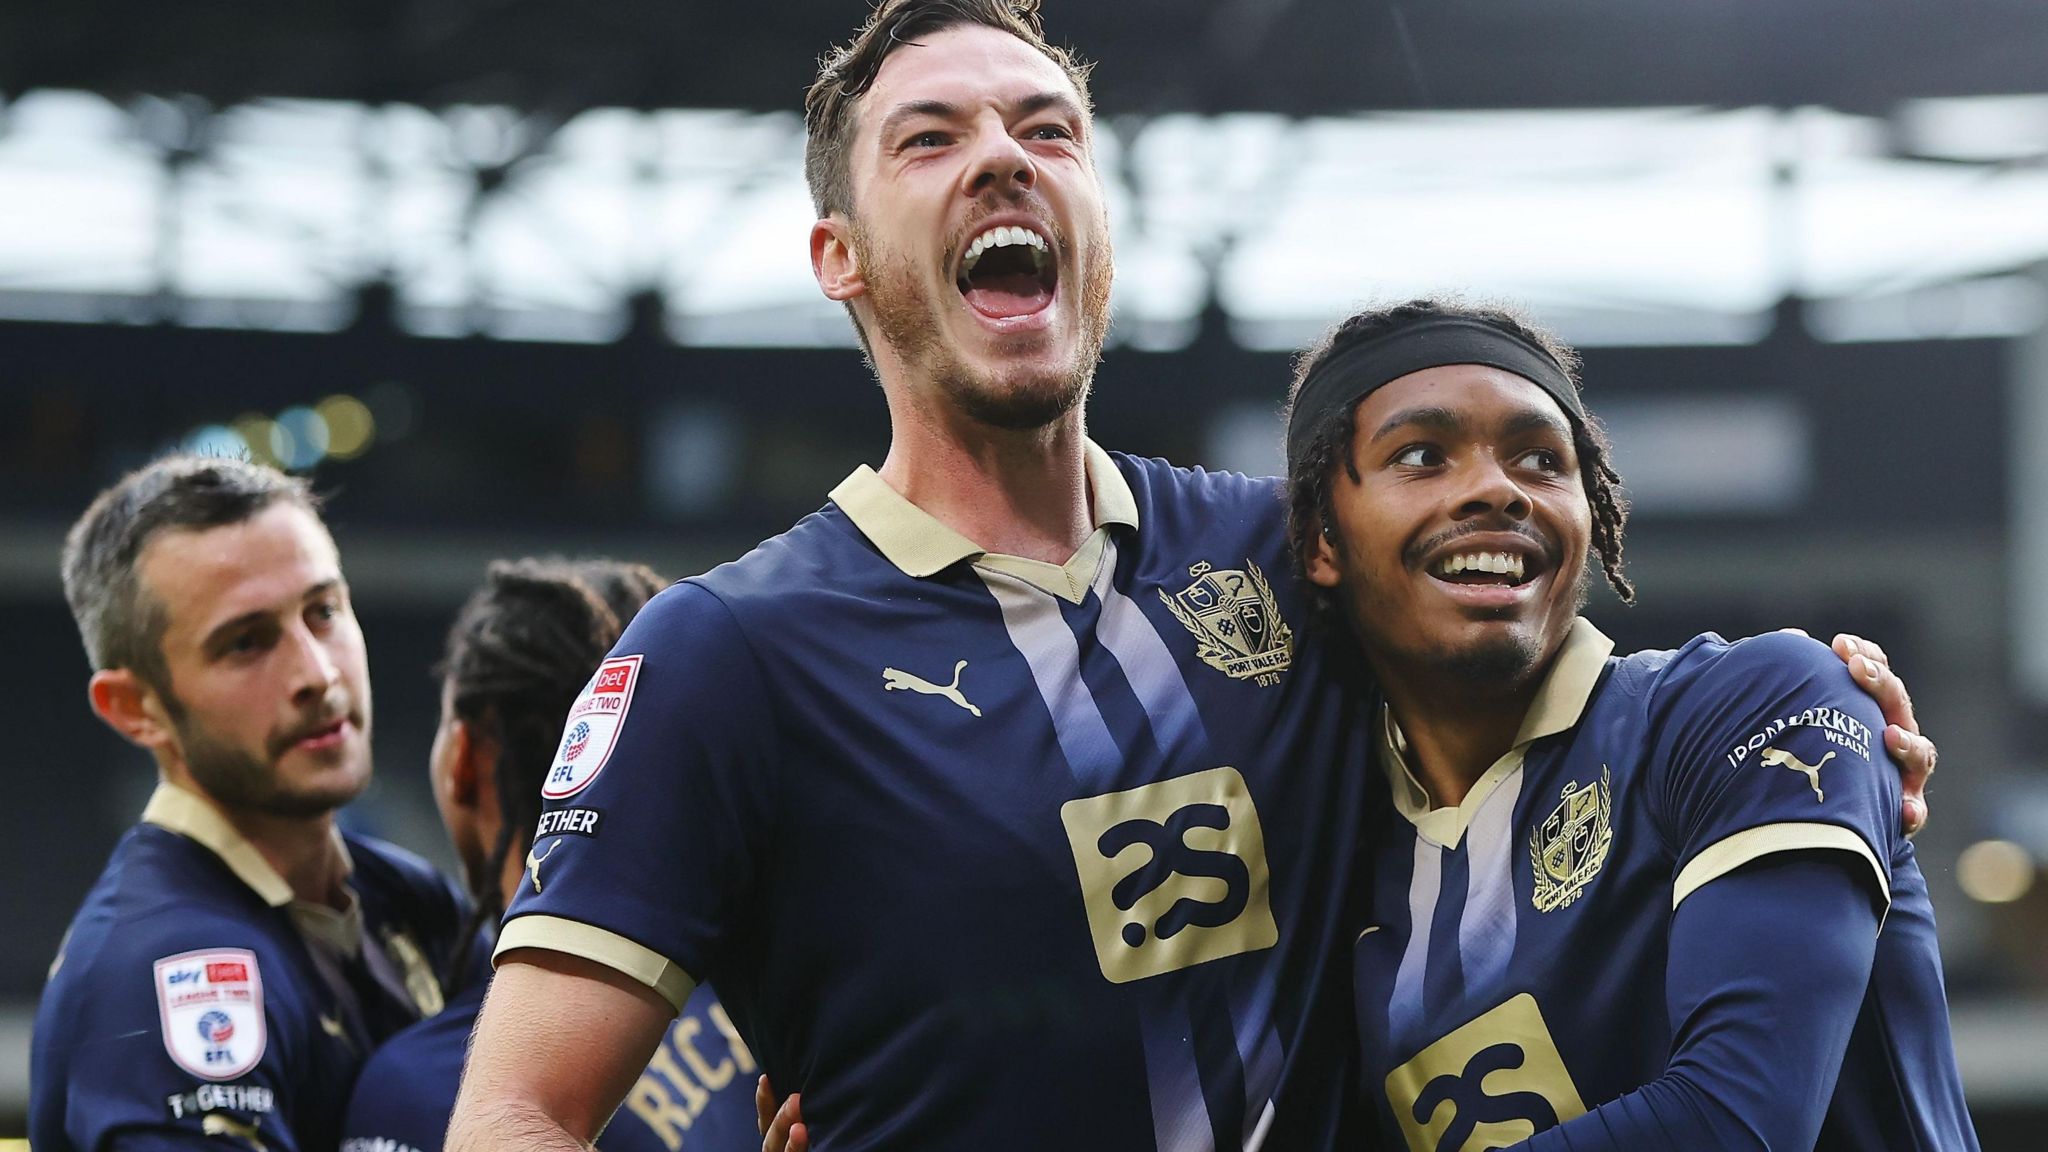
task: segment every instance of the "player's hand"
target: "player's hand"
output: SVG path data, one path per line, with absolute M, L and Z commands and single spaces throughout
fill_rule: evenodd
M 757 1123 L 763 1135 L 762 1152 L 808 1152 L 808 1131 L 801 1118 L 800 1094 L 792 1094 L 778 1106 L 768 1077 L 764 1074 L 757 1081 L 756 1095 Z
M 1907 688 L 1891 667 L 1886 652 L 1876 643 L 1847 633 L 1834 636 L 1831 648 L 1846 663 L 1855 682 L 1878 702 L 1887 725 L 1883 737 L 1885 746 L 1901 767 L 1904 798 L 1902 820 L 1906 834 L 1911 836 L 1923 828 L 1930 814 L 1924 790 L 1938 760 L 1938 751 L 1933 742 L 1921 734 Z

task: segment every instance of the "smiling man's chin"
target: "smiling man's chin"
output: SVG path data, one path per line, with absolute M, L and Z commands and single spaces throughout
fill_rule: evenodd
M 1535 671 L 1543 656 L 1540 637 L 1522 629 L 1504 627 L 1489 630 L 1490 634 L 1439 654 L 1438 665 L 1447 676 L 1478 688 L 1496 689 L 1520 685 Z

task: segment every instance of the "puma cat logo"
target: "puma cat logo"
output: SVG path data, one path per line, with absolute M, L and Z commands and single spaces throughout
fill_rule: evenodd
M 537 894 L 542 893 L 542 885 L 539 873 L 541 864 L 552 855 L 555 850 L 562 844 L 562 840 L 556 840 L 549 846 L 549 853 L 536 857 L 530 847 L 527 855 L 526 862 L 534 889 Z
M 260 1136 L 258 1126 L 241 1122 L 217 1112 L 208 1112 L 202 1118 L 202 1132 L 208 1136 L 219 1136 L 243 1140 L 257 1152 L 267 1152 L 267 1146 Z
M 1777 765 L 1802 773 L 1807 777 L 1819 801 L 1825 801 L 1818 774 L 1822 766 L 1836 755 L 1834 751 L 1827 752 L 1818 763 L 1808 765 L 1789 752 L 1773 748 L 1765 748 L 1759 756 L 1759 763 L 1766 765 Z
M 982 716 L 981 710 L 965 698 L 959 690 L 961 675 L 969 661 L 963 660 L 956 663 L 952 682 L 947 685 L 936 685 L 913 674 L 887 667 L 883 671 L 885 691 L 907 690 L 923 694 L 942 696 L 978 718 Z

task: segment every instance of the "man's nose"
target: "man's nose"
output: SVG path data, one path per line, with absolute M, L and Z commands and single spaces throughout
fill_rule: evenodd
M 1467 485 L 1461 494 L 1456 516 L 1461 519 L 1497 511 L 1516 520 L 1527 518 L 1531 505 L 1529 496 L 1503 464 L 1488 454 L 1474 462 L 1466 470 Z
M 324 696 L 340 679 L 339 663 L 324 641 L 302 623 L 289 630 L 286 643 L 289 647 L 293 664 L 291 668 L 293 699 L 302 702 L 304 698 Z
M 1031 155 L 1000 121 L 978 124 L 973 141 L 973 158 L 966 174 L 964 191 L 972 197 L 992 191 L 999 192 L 1032 188 L 1037 172 Z

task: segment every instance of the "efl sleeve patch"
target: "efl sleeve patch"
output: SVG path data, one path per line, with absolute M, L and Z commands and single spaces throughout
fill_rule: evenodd
M 185 1071 L 208 1080 L 227 1080 L 242 1076 L 257 1066 L 265 1051 L 267 1037 L 261 979 L 255 954 L 243 949 L 223 949 L 182 953 L 154 961 L 154 978 L 164 1044 L 172 1060 Z
M 636 654 L 607 659 L 600 667 L 570 710 L 561 744 L 543 786 L 544 799 L 561 800 L 576 795 L 591 783 L 611 756 L 628 712 L 643 656 Z

